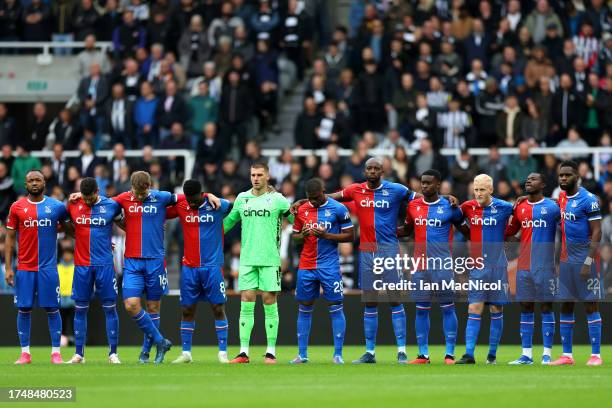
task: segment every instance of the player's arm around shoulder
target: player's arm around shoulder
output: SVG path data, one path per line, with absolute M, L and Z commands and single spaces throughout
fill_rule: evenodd
M 294 240 L 298 243 L 302 243 L 306 237 L 310 235 L 310 230 L 304 227 L 304 217 L 302 208 L 304 204 L 303 204 L 298 207 L 297 211 L 294 215 L 294 218 L 292 230 L 292 236 Z
M 455 228 L 466 240 L 470 240 L 470 229 L 468 220 L 469 216 L 469 209 L 470 203 L 471 202 L 467 201 L 458 206 L 462 214 L 462 221 L 459 225 L 455 224 Z
M 55 199 L 51 199 L 53 204 L 57 210 L 57 228 L 58 232 L 63 232 L 70 237 L 74 237 L 74 227 L 71 221 L 71 216 L 69 211 L 67 205 L 60 201 Z
M 243 198 L 243 193 L 240 193 L 236 198 L 233 204 L 231 209 L 227 215 L 223 220 L 223 227 L 226 234 L 230 230 L 240 221 L 241 217 L 241 208 L 244 201 Z
M 291 205 L 287 199 L 280 193 L 277 192 L 273 194 L 277 195 L 276 196 L 277 207 L 279 211 L 279 216 L 286 217 L 290 223 L 293 223 L 295 219 L 295 215 L 291 211 Z
M 221 198 L 220 201 L 220 205 L 219 209 L 222 213 L 224 218 L 227 217 L 233 208 L 233 203 L 226 199 Z
M 404 223 L 396 228 L 396 233 L 397 237 L 407 237 L 411 235 L 413 231 L 413 224 L 414 220 L 411 214 L 411 209 L 416 201 L 412 199 L 406 206 L 406 216 L 404 220 Z

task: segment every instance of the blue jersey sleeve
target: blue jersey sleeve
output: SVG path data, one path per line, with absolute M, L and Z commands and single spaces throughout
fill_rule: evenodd
M 341 229 L 345 229 L 353 227 L 353 226 L 348 209 L 343 205 L 339 204 L 336 209 L 336 212 L 337 220 L 339 224 Z
M 594 194 L 588 193 L 585 201 L 584 208 L 588 221 L 598 220 L 602 218 L 598 199 Z
M 463 214 L 459 207 L 450 205 L 451 215 L 451 222 L 456 225 L 461 225 L 463 222 Z
M 220 209 L 223 215 L 224 216 L 225 216 L 230 212 L 232 207 L 232 203 L 225 199 L 220 199 L 221 203 Z
M 118 202 L 114 201 L 115 200 L 108 199 L 107 201 L 109 206 L 112 208 L 113 214 L 113 218 L 116 219 L 121 218 L 122 214 L 122 209 Z
M 503 201 L 504 205 L 503 207 L 504 211 L 505 218 L 506 222 L 508 221 L 511 216 L 512 216 L 514 207 L 513 204 L 509 203 L 510 202 Z
M 166 191 L 158 191 L 158 196 L 160 201 L 164 203 L 165 206 L 168 206 L 176 204 L 178 200 L 176 194 L 171 193 Z
M 56 204 L 58 215 L 58 222 L 63 222 L 69 219 L 69 215 L 66 206 L 61 202 L 56 200 Z
M 399 192 L 402 199 L 403 200 L 412 201 L 410 200 L 414 199 L 415 193 L 410 189 L 402 184 L 397 183 L 393 183 L 397 186 Z
M 551 211 L 552 209 L 554 216 L 554 220 L 555 218 L 556 222 L 559 222 L 561 217 L 561 211 L 559 206 L 554 202 L 553 202 L 551 206 Z

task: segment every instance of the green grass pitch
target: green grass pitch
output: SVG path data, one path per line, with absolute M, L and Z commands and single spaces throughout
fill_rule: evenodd
M 612 400 L 612 346 L 603 347 L 604 367 L 586 367 L 585 363 L 590 354 L 590 346 L 576 346 L 574 352 L 577 363 L 575 367 L 507 366 L 507 362 L 519 356 L 520 346 L 501 345 L 497 366 L 485 366 L 486 345 L 477 348 L 477 366 L 446 366 L 442 364 L 443 348 L 437 345 L 431 348 L 432 362 L 430 366 L 398 366 L 395 362 L 395 347 L 381 346 L 377 348 L 378 364 L 354 366 L 349 361 L 360 356 L 363 350 L 361 346 L 346 346 L 344 367 L 331 364 L 332 347 L 311 347 L 309 351 L 310 364 L 293 367 L 287 363 L 296 353 L 296 347 L 284 346 L 277 349 L 279 361 L 275 367 L 262 364 L 264 347 L 251 348 L 252 363 L 248 365 L 222 365 L 217 362 L 215 347 L 194 347 L 193 354 L 195 363 L 186 365 L 172 365 L 168 363 L 179 354 L 179 347 L 170 351 L 163 366 L 140 366 L 136 362 L 139 349 L 135 347 L 121 347 L 119 353 L 124 365 L 112 367 L 106 363 L 106 348 L 89 346 L 86 351 L 87 364 L 80 366 L 52 366 L 49 362 L 49 348 L 43 347 L 32 348 L 33 362 L 31 366 L 14 366 L 13 362 L 18 356 L 19 348 L 0 348 L 0 387 L 27 387 L 76 386 L 77 403 L 50 403 L 43 406 L 58 407 L 231 407 L 235 406 L 266 407 L 281 406 L 289 408 L 302 407 L 316 408 L 353 406 L 358 407 L 418 407 L 539 407 L 604 407 Z M 41 406 L 41 403 L 17 404 L 0 403 L 0 408 L 6 406 Z M 72 349 L 63 349 L 63 358 L 71 357 Z M 409 346 L 409 356 L 414 358 L 415 346 Z M 541 347 L 536 346 L 534 350 L 538 360 Z M 557 356 L 561 349 L 557 344 L 553 357 Z M 237 352 L 236 347 L 230 347 L 231 357 Z

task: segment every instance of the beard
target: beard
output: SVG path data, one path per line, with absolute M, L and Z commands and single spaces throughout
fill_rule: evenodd
M 27 191 L 29 195 L 35 196 L 39 196 L 43 194 L 44 190 L 44 187 L 39 189 L 35 189 L 27 188 L 26 186 L 26 191 Z

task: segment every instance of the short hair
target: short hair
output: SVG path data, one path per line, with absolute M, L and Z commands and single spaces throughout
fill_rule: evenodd
M 424 171 L 421 176 L 433 176 L 437 181 L 441 181 L 442 179 L 441 173 L 437 170 L 433 169 L 429 169 L 429 170 Z
M 135 190 L 142 191 L 148 189 L 151 185 L 151 179 L 149 173 L 142 171 L 136 171 L 131 175 L 130 179 L 131 185 Z
M 487 174 L 480 174 L 476 176 L 473 181 L 476 182 L 483 182 L 489 184 L 487 185 L 493 186 L 493 178 Z
M 547 183 L 546 182 L 545 176 L 542 173 L 538 172 L 533 172 L 533 174 L 536 174 L 540 179 L 543 183 Z
M 269 167 L 267 163 L 263 162 L 256 162 L 251 165 L 251 168 L 255 168 L 264 169 L 266 173 L 269 173 Z
M 95 193 L 98 188 L 98 185 L 96 179 L 92 177 L 86 177 L 81 180 L 80 185 L 80 192 L 84 195 L 90 195 L 94 193 Z
M 202 190 L 202 185 L 198 180 L 194 179 L 189 179 L 184 182 L 183 187 L 183 191 L 186 196 L 193 196 L 201 194 Z
M 309 180 L 308 180 L 305 185 L 305 189 L 307 194 L 308 195 L 321 192 L 324 190 L 324 185 L 323 181 L 319 178 L 313 178 Z
M 575 161 L 571 160 L 565 160 L 560 163 L 559 168 L 560 169 L 563 167 L 568 167 L 572 168 L 574 173 L 577 173 L 578 171 L 578 165 Z
M 30 173 L 35 172 L 39 173 L 43 178 L 44 179 L 44 175 L 42 171 L 43 170 L 36 168 L 38 169 L 33 169 L 29 170 L 26 174 L 26 179 L 27 177 Z

